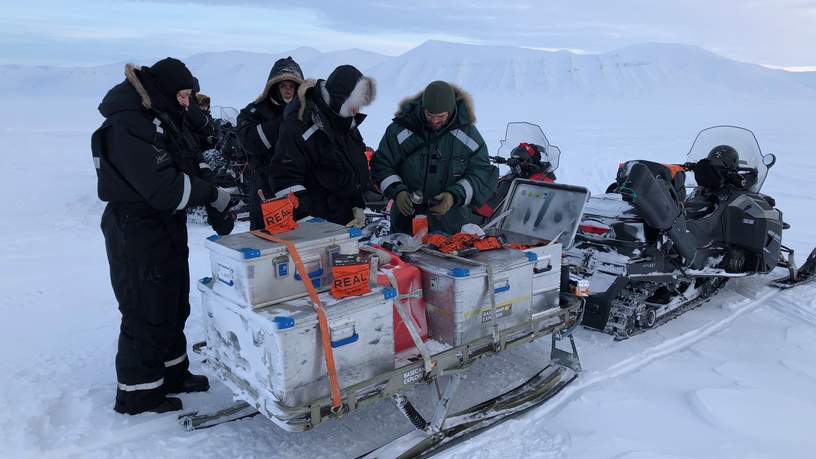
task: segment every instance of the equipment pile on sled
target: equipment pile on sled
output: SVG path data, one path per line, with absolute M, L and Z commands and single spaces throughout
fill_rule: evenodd
M 205 365 L 233 392 L 239 404 L 213 414 L 189 413 L 180 418 L 190 428 L 206 427 L 259 412 L 287 431 L 304 431 L 366 405 L 391 398 L 418 430 L 402 441 L 398 454 L 414 455 L 433 450 L 546 401 L 576 377 L 581 368 L 571 333 L 580 322 L 584 303 L 583 290 L 570 285 L 561 250 L 571 245 L 590 193 L 584 188 L 516 179 L 503 206 L 479 250 L 465 253 L 446 253 L 418 244 L 411 253 L 386 244 L 392 250 L 360 244 L 359 231 L 316 219 L 297 223 L 295 230 L 272 234 L 265 231 L 210 238 L 207 242 L 214 277 L 200 280 L 206 344 L 197 348 L 205 357 Z M 447 412 L 460 381 L 474 362 L 545 337 L 552 339 L 551 363 L 523 385 L 456 414 Z M 448 380 L 440 396 L 433 418 L 425 420 L 403 395 L 411 386 Z M 568 341 L 566 352 L 555 345 L 561 339 Z

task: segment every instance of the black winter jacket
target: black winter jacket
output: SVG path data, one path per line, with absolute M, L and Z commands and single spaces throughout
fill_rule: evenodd
M 357 127 L 366 116 L 360 113 L 353 118 L 343 118 L 334 113 L 321 96 L 320 87 L 324 80 L 308 80 L 299 88 L 298 97 L 288 105 L 270 168 L 277 196 L 283 196 L 290 192 L 296 193 L 302 203 L 296 211 L 297 219 L 309 215 L 322 218 L 338 224 L 345 224 L 353 219 L 352 207 L 365 208 L 363 195 L 367 188 L 369 177 L 368 163 L 365 154 L 365 144 Z
M 181 211 L 189 206 L 207 205 L 217 197 L 216 187 L 203 178 L 199 169 L 200 155 L 190 141 L 189 135 L 185 134 L 182 113 L 171 114 L 156 107 L 146 87 L 140 79 L 140 70 L 129 63 L 125 70 L 126 79 L 108 92 L 99 106 L 100 113 L 106 118 L 102 125 L 92 136 L 92 152 L 98 179 L 98 195 L 101 200 L 112 203 L 128 203 L 142 205 L 162 213 Z M 219 233 L 229 232 L 221 225 L 220 229 L 214 227 Z M 208 212 L 216 211 L 208 206 Z
M 247 153 L 251 166 L 262 175 L 269 175 L 268 169 L 278 137 L 280 127 L 283 120 L 284 105 L 277 104 L 268 99 L 249 103 L 240 113 L 237 120 L 237 131 L 239 140 Z

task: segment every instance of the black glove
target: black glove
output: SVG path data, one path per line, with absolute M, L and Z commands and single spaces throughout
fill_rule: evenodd
M 298 206 L 295 210 L 295 219 L 299 220 L 308 216 L 312 216 L 310 212 L 311 212 L 311 201 L 307 191 L 300 191 L 295 193 L 294 193 L 298 200 Z
M 208 223 L 219 236 L 229 235 L 234 228 L 235 214 L 229 210 L 222 212 L 217 211 L 213 206 L 208 205 L 205 206 L 207 213 L 207 219 Z

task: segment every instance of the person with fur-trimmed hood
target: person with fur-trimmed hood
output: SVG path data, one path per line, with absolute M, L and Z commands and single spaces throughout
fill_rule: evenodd
M 272 160 L 271 170 L 277 198 L 293 192 L 300 200 L 295 213 L 297 218 L 308 216 L 319 217 L 341 225 L 361 227 L 365 224 L 363 195 L 367 189 L 369 176 L 365 145 L 358 128 L 366 116 L 359 111 L 374 100 L 376 89 L 375 81 L 350 65 L 340 65 L 324 80 L 307 80 L 299 89 L 297 99 L 288 106 Z
M 186 207 L 205 205 L 210 216 L 228 214 L 230 193 L 207 182 L 200 172 L 200 157 L 185 134 L 185 115 L 194 85 L 193 75 L 181 61 L 167 57 L 148 67 L 139 67 L 129 64 L 125 67 L 125 80 L 108 91 L 98 108 L 106 120 L 92 135 L 92 153 L 98 179 L 97 186 L 99 198 L 107 203 L 101 221 L 110 270 L 110 280 L 122 315 L 116 360 L 118 386 L 114 410 L 120 413 L 163 412 L 182 409 L 181 400 L 166 394 L 209 390 L 207 377 L 190 373 L 184 329 L 190 310 Z M 220 233 L 228 233 L 232 228 L 232 220 Z
M 299 87 L 304 81 L 301 67 L 290 57 L 278 60 L 274 63 L 263 91 L 258 97 L 241 111 L 238 117 L 238 137 L 249 157 L 252 170 L 253 187 L 251 185 L 250 210 L 250 229 L 255 230 L 264 228 L 262 218 L 258 190 L 262 191 L 267 198 L 271 197 L 273 188 L 270 182 L 269 162 L 274 153 L 285 106 L 294 99 Z
M 429 230 L 452 234 L 459 232 L 462 225 L 469 221 L 470 207 L 480 205 L 491 196 L 497 185 L 498 170 L 490 164 L 485 142 L 474 124 L 476 119 L 470 95 L 461 89 L 444 81 L 433 81 L 420 93 L 401 102 L 395 117 L 387 129 L 373 157 L 372 177 L 386 197 L 396 202 L 391 211 L 392 231 L 411 234 L 414 213 L 428 213 Z M 420 192 L 424 202 L 414 203 L 410 197 L 413 192 Z

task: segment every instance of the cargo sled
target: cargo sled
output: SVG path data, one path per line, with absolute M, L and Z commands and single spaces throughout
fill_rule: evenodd
M 418 430 L 369 454 L 373 457 L 412 457 L 442 448 L 547 400 L 577 377 L 581 367 L 571 332 L 580 322 L 584 304 L 582 290 L 570 285 L 562 251 L 573 243 L 589 194 L 586 188 L 516 179 L 491 231 L 507 243 L 504 247 L 466 257 L 442 253 L 425 247 L 410 253 L 384 255 L 380 249 L 355 245 L 359 233 L 322 221 L 302 222 L 297 230 L 267 240 L 248 233 L 215 238 L 208 242 L 214 275 L 199 282 L 207 344 L 196 348 L 205 358 L 205 367 L 231 389 L 239 403 L 215 414 L 186 413 L 179 418 L 190 429 L 206 427 L 259 412 L 280 427 L 291 432 L 305 431 L 361 407 L 391 398 Z M 552 340 L 550 363 L 524 384 L 458 413 L 448 413 L 459 383 L 474 362 L 545 337 Z M 366 294 L 336 299 L 323 289 L 332 282 L 329 261 L 334 253 L 350 253 L 359 250 L 374 252 L 381 261 L 371 268 L 371 290 Z M 424 419 L 403 394 L 416 384 L 444 383 L 432 419 Z M 310 284 L 314 295 L 292 282 L 296 275 L 303 285 Z

